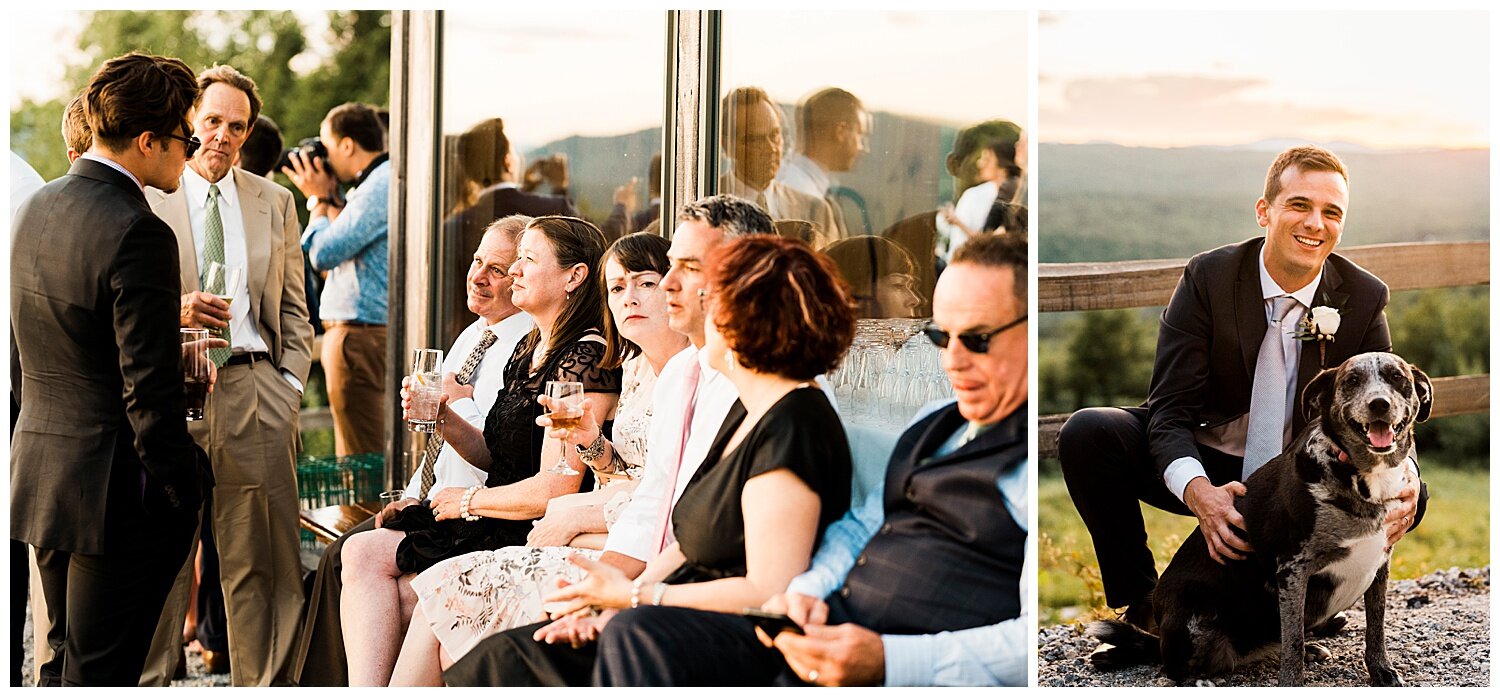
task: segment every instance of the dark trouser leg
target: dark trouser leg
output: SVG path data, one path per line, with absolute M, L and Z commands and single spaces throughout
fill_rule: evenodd
M 589 685 L 598 649 L 597 644 L 591 643 L 577 650 L 565 643 L 547 644 L 536 641 L 531 636 L 547 622 L 543 622 L 508 630 L 484 639 L 442 674 L 448 686 L 556 687 Z
M 651 687 L 732 685 L 741 686 L 802 685 L 776 650 L 765 647 L 759 641 L 751 623 L 737 615 L 671 607 L 644 607 L 619 613 L 606 627 L 599 640 L 599 657 L 594 674 L 594 685 Z
M 61 632 L 62 640 L 58 655 L 62 685 L 135 686 L 139 681 L 155 629 L 178 570 L 186 560 L 193 531 L 187 523 L 170 528 L 150 526 L 140 532 L 138 544 L 119 544 L 117 551 L 104 555 L 85 555 L 38 549 L 38 562 L 47 598 L 61 595 L 58 607 L 66 607 L 66 616 L 54 616 L 54 632 Z M 49 669 L 44 669 L 44 679 L 50 683 Z
M 1059 457 L 1068 491 L 1092 538 L 1109 607 L 1119 607 L 1135 603 L 1154 588 L 1157 575 L 1138 501 L 1178 515 L 1192 515 L 1188 508 L 1164 486 L 1148 447 L 1145 408 L 1090 408 L 1075 413 L 1059 432 Z M 1217 486 L 1239 478 L 1240 459 L 1200 446 L 1199 456 L 1211 481 Z
M 341 575 L 342 566 L 341 553 L 343 544 L 352 534 L 375 529 L 373 517 L 351 529 L 324 549 L 307 596 L 307 602 L 294 645 L 289 678 L 295 683 L 302 686 L 348 687 L 347 658 L 344 645 L 339 612 L 342 586 Z

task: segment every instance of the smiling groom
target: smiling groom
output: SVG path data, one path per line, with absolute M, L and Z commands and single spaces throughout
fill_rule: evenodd
M 1317 146 L 1300 146 L 1279 153 L 1268 172 L 1263 196 L 1255 204 L 1256 220 L 1266 235 L 1201 253 L 1189 261 L 1161 321 L 1148 400 L 1141 407 L 1083 409 L 1070 418 L 1059 434 L 1059 457 L 1071 497 L 1092 538 L 1109 607 L 1128 607 L 1122 619 L 1150 632 L 1153 628 L 1151 593 L 1158 578 L 1137 499 L 1169 512 L 1197 517 L 1214 560 L 1241 559 L 1252 550 L 1243 539 L 1244 520 L 1234 505 L 1249 474 L 1279 453 L 1306 422 L 1295 399 L 1322 367 L 1334 367 L 1355 354 L 1392 349 L 1384 310 L 1390 291 L 1378 278 L 1333 251 L 1340 240 L 1348 205 L 1348 174 L 1338 156 Z M 1407 460 L 1407 483 L 1387 519 L 1387 539 L 1391 545 L 1420 521 L 1427 499 L 1413 460 Z

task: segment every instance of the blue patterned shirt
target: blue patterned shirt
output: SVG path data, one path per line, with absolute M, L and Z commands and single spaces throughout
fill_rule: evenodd
M 313 217 L 302 237 L 302 247 L 312 267 L 320 271 L 329 271 L 320 299 L 320 319 L 340 320 L 377 324 L 387 323 L 390 163 L 386 160 L 379 162 L 347 196 L 347 205 L 337 219 L 331 222 L 326 216 Z

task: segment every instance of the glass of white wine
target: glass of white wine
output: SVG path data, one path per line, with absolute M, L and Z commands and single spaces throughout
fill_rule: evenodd
M 243 281 L 243 267 L 236 265 L 228 265 L 215 261 L 207 263 L 202 280 L 202 286 L 204 291 L 216 296 L 227 304 L 231 304 L 241 288 Z

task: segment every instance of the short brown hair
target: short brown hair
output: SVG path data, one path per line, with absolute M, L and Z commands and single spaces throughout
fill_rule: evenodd
M 92 145 L 92 134 L 85 116 L 84 95 L 80 94 L 71 101 L 65 110 L 61 127 L 61 131 L 67 148 L 79 154 L 86 152 Z
M 885 318 L 885 309 L 879 305 L 877 289 L 879 280 L 893 274 L 915 275 L 915 264 L 903 248 L 887 239 L 870 234 L 843 239 L 824 247 L 821 251 L 834 261 L 842 276 L 851 286 L 858 305 L 860 317 Z
M 386 135 L 384 126 L 375 107 L 367 104 L 350 102 L 340 105 L 330 110 L 325 119 L 336 138 L 351 137 L 361 149 L 374 153 L 384 152 L 386 148 L 385 141 Z M 332 147 L 333 143 L 324 143 L 325 147 Z
M 106 61 L 92 76 L 84 93 L 85 116 L 93 138 L 114 150 L 123 149 L 130 140 L 148 132 L 166 137 L 179 128 L 189 137 L 193 131 L 187 117 L 197 100 L 199 91 L 195 77 L 187 65 L 178 59 L 133 52 Z
M 1301 171 L 1337 172 L 1348 184 L 1348 174 L 1342 161 L 1332 152 L 1314 145 L 1305 145 L 1290 148 L 1279 154 L 1270 167 L 1267 174 L 1263 196 L 1267 202 L 1274 202 L 1281 189 L 1280 178 L 1287 168 L 1296 167 Z
M 720 137 L 722 142 L 727 143 L 731 142 L 730 135 L 739 119 L 739 112 L 749 108 L 758 102 L 763 102 L 770 106 L 779 124 L 783 117 L 780 107 L 775 103 L 764 89 L 754 86 L 747 86 L 734 89 L 724 96 L 721 103 L 720 126 Z
M 864 109 L 862 102 L 853 94 L 843 89 L 831 87 L 819 91 L 806 98 L 798 108 L 799 124 L 797 141 L 804 150 L 809 142 L 818 138 L 828 137 L 839 123 L 857 123 L 860 114 Z
M 835 369 L 852 342 L 855 331 L 855 308 L 849 288 L 831 259 L 798 240 L 760 234 L 747 236 L 713 249 L 708 260 L 708 281 L 713 303 L 713 322 L 743 366 L 760 373 L 773 374 L 797 380 L 807 380 Z
M 983 234 L 971 237 L 954 251 L 949 265 L 968 263 L 993 268 L 1011 268 L 1015 281 L 1013 290 L 1020 307 L 1025 308 L 1027 301 L 1028 240 L 1025 234 L 1008 234 Z
M 217 64 L 197 75 L 197 83 L 200 91 L 199 103 L 203 94 L 211 84 L 222 83 L 240 90 L 248 96 L 251 111 L 247 127 L 253 128 L 256 124 L 262 105 L 256 84 L 252 79 L 242 74 L 231 66 Z M 195 108 L 199 104 L 195 101 Z

